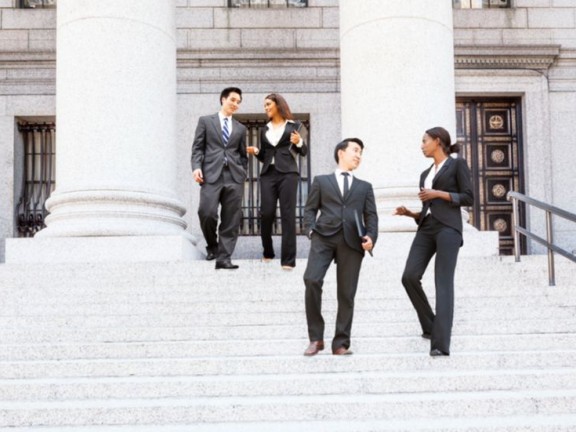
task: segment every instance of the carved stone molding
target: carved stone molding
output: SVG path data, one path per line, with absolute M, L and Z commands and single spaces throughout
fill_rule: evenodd
M 494 46 L 490 45 L 476 46 L 463 45 L 461 46 L 455 46 L 455 65 L 456 69 L 527 69 L 548 70 L 560 54 L 560 45 L 516 45 L 504 46 L 500 45 Z

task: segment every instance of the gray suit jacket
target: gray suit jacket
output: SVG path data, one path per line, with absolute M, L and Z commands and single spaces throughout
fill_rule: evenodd
M 342 230 L 347 246 L 364 254 L 354 214 L 356 212 L 365 225 L 366 233 L 376 245 L 378 234 L 378 216 L 373 189 L 371 184 L 355 177 L 346 196 L 342 196 L 334 173 L 315 177 L 308 196 L 304 214 L 304 221 L 306 232 L 313 231 L 324 236 L 331 236 Z
M 195 133 L 192 149 L 192 158 L 191 160 L 192 170 L 201 169 L 206 183 L 213 183 L 218 180 L 222 172 L 226 159 L 228 164 L 233 180 L 239 184 L 245 181 L 248 161 L 245 142 L 246 138 L 246 128 L 236 120 L 232 119 L 232 130 L 227 146 L 224 145 L 219 117 L 217 113 L 212 115 L 200 117 Z

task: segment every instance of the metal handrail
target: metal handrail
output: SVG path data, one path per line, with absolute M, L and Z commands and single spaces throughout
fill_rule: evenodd
M 518 192 L 510 191 L 507 195 L 508 201 L 512 201 L 513 207 L 514 252 L 516 262 L 520 262 L 520 254 L 519 233 L 545 246 L 548 251 L 548 266 L 549 286 L 555 286 L 554 252 L 558 253 L 571 261 L 576 262 L 576 255 L 561 248 L 553 243 L 552 215 L 556 215 L 572 222 L 576 222 L 576 215 L 564 210 L 529 197 Z M 519 226 L 518 209 L 518 202 L 521 201 L 525 203 L 544 210 L 546 214 L 546 239 L 542 238 L 523 227 Z

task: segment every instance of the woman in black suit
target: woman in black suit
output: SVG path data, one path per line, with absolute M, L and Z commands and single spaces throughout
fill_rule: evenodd
M 290 270 L 295 267 L 296 259 L 296 224 L 295 219 L 297 192 L 299 175 L 296 159 L 300 156 L 307 156 L 307 147 L 299 132 L 301 124 L 294 122 L 292 113 L 286 101 L 281 95 L 272 93 L 265 98 L 264 106 L 269 122 L 261 131 L 260 142 L 260 148 L 252 147 L 247 148 L 248 153 L 256 156 L 259 161 L 263 163 L 260 175 L 261 199 L 261 236 L 263 248 L 263 262 L 270 262 L 275 256 L 272 238 L 272 228 L 276 215 L 277 202 L 279 201 L 280 207 L 282 234 L 281 263 L 283 269 Z
M 422 202 L 422 210 L 418 213 L 413 212 L 402 206 L 397 208 L 395 214 L 413 217 L 419 226 L 409 253 L 402 278 L 402 282 L 415 309 L 423 331 L 422 337 L 431 340 L 430 356 L 449 356 L 454 304 L 454 275 L 459 249 L 463 243 L 461 207 L 473 205 L 473 195 L 470 172 L 464 159 L 460 158 L 452 158 L 448 155 L 460 151 L 457 144 L 452 145 L 449 133 L 441 127 L 436 127 L 426 131 L 423 137 L 421 148 L 425 156 L 434 159 L 433 165 L 421 174 L 419 198 Z M 432 310 L 421 284 L 422 277 L 427 266 L 435 253 L 435 271 L 436 315 Z

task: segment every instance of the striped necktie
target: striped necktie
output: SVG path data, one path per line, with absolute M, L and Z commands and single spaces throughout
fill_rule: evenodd
M 223 141 L 225 146 L 228 144 L 230 133 L 229 134 L 228 122 L 228 118 L 225 117 L 224 120 L 222 132 Z

